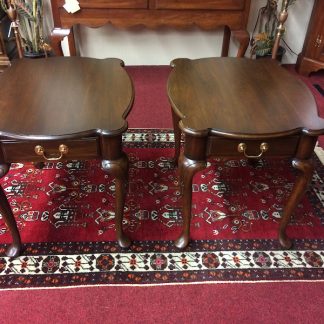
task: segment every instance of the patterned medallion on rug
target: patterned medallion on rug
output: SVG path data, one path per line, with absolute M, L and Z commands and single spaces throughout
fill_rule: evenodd
M 6 225 L 0 219 L 0 285 L 2 289 L 11 288 L 92 285 L 101 284 L 153 284 L 170 283 L 287 280 L 321 280 L 324 276 L 324 167 L 315 156 L 315 170 L 311 187 L 304 199 L 300 202 L 287 232 L 295 240 L 292 250 L 282 250 L 276 238 L 282 209 L 297 175 L 289 160 L 275 159 L 262 159 L 255 166 L 242 159 L 210 159 L 207 168 L 195 176 L 193 186 L 192 242 L 186 250 L 181 251 L 174 247 L 173 241 L 180 233 L 182 224 L 180 195 L 177 172 L 172 159 L 174 143 L 171 130 L 133 129 L 124 135 L 125 150 L 130 159 L 130 173 L 124 220 L 124 230 L 134 242 L 129 249 L 120 249 L 114 240 L 114 180 L 100 169 L 100 161 L 73 161 L 53 164 L 47 163 L 43 169 L 37 169 L 31 164 L 12 164 L 10 171 L 1 181 L 17 221 L 24 247 L 22 255 L 17 258 L 7 258 L 4 252 L 10 238 Z

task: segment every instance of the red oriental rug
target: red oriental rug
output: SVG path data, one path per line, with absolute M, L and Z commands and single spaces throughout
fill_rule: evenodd
M 192 243 L 183 252 L 174 247 L 173 240 L 179 235 L 182 223 L 177 171 L 172 161 L 174 142 L 171 130 L 141 129 L 131 129 L 124 137 L 125 148 L 130 160 L 130 180 L 125 209 L 124 230 L 134 242 L 129 249 L 120 249 L 114 240 L 114 181 L 100 169 L 100 161 L 71 161 L 66 163 L 46 164 L 44 170 L 35 169 L 32 164 L 12 164 L 11 170 L 1 181 L 17 221 L 24 245 L 23 255 L 17 258 L 5 258 L 5 249 L 10 240 L 6 225 L 0 219 L 0 288 L 5 289 L 39 287 L 53 287 L 91 285 L 137 285 L 216 282 L 301 281 L 324 280 L 324 168 L 320 161 L 314 156 L 316 166 L 311 187 L 303 201 L 299 204 L 287 233 L 295 240 L 292 250 L 282 250 L 277 240 L 277 232 L 283 206 L 295 180 L 296 174 L 289 161 L 280 159 L 265 159 L 252 166 L 242 159 L 210 159 L 207 169 L 195 175 L 193 189 Z

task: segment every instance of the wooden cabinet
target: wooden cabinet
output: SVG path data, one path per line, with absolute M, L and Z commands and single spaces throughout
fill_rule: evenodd
M 324 68 L 324 0 L 315 0 L 314 6 L 305 41 L 304 46 L 302 52 L 299 56 L 297 62 L 297 71 L 303 75 L 307 75 L 311 72 L 319 70 Z
M 148 8 L 148 0 L 99 0 L 79 0 L 80 7 L 83 8 L 112 9 L 137 9 L 141 8 L 143 9 Z
M 152 1 L 154 9 L 179 9 L 186 10 L 184 9 L 205 10 L 215 10 L 219 9 L 224 10 L 228 9 L 229 10 L 240 10 L 244 9 L 245 1 L 243 0 L 213 0 L 209 1 L 193 0 L 175 0 L 177 1 L 169 0 L 155 0 Z
M 69 47 L 71 55 L 76 54 L 72 27 L 78 24 L 85 25 L 89 27 L 99 27 L 107 24 L 111 24 L 117 27 L 127 28 L 137 26 L 144 26 L 148 28 L 157 28 L 164 26 L 171 28 L 190 28 L 195 26 L 205 30 L 214 30 L 221 27 L 225 27 L 224 37 L 222 51 L 222 57 L 228 54 L 229 41 L 231 34 L 239 43 L 238 56 L 243 56 L 248 46 L 249 40 L 249 34 L 246 30 L 250 7 L 250 0 L 79 0 L 80 10 L 73 14 L 67 13 L 63 7 L 65 0 L 51 0 L 54 25 L 52 33 L 52 46 L 57 55 L 63 55 L 61 48 L 60 43 L 64 36 L 69 36 Z

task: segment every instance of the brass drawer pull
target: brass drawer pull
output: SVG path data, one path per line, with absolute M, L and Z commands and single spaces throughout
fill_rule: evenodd
M 238 146 L 238 151 L 239 153 L 243 153 L 246 158 L 253 159 L 257 159 L 262 157 L 263 153 L 267 151 L 269 149 L 269 145 L 266 143 L 264 142 L 260 144 L 260 154 L 255 156 L 256 155 L 249 155 L 246 153 L 247 147 L 248 146 L 244 143 L 240 143 Z
M 52 161 L 56 161 L 60 160 L 63 156 L 64 155 L 68 153 L 68 148 L 66 145 L 62 144 L 59 147 L 59 151 L 60 155 L 58 156 L 48 157 L 46 156 L 45 149 L 40 145 L 35 146 L 34 150 L 37 155 L 42 156 L 45 160 Z

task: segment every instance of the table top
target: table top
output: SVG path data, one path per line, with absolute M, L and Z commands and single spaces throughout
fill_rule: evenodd
M 256 138 L 279 137 L 288 135 L 304 133 L 315 136 L 324 134 L 324 120 L 318 117 L 316 103 L 312 94 L 305 84 L 279 65 L 277 61 L 265 59 L 255 60 L 243 58 L 205 58 L 196 60 L 182 59 L 176 59 L 171 63 L 174 67 L 169 77 L 167 88 L 169 99 L 174 110 L 181 119 L 180 126 L 183 131 L 199 136 L 211 134 L 235 138 Z
M 132 106 L 134 95 L 132 82 L 123 67 L 123 62 L 118 59 L 98 59 L 75 57 L 55 57 L 40 59 L 24 59 L 15 61 L 12 66 L 0 75 L 0 138 L 8 137 L 26 139 L 50 139 L 86 136 L 98 134 L 112 135 L 119 134 L 127 129 L 127 123 L 125 119 Z

